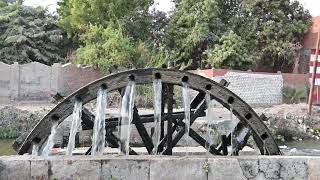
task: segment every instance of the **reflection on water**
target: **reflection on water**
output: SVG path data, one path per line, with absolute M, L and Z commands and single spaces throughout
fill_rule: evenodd
M 17 153 L 13 150 L 12 145 L 14 141 L 14 139 L 0 139 L 0 156 L 11 155 L 12 155 L 16 154 Z

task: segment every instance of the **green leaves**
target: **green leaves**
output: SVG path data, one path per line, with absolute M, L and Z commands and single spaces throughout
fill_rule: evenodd
M 266 1 L 262 0 L 255 0 L 251 1 L 243 1 L 243 8 L 240 12 L 247 21 L 252 23 L 245 23 L 245 27 L 239 25 L 241 30 L 250 28 L 253 33 L 248 32 L 253 35 L 254 31 L 259 33 L 255 36 L 256 42 L 256 46 L 251 48 L 255 48 L 256 52 L 261 52 L 257 61 L 259 67 L 259 63 L 268 61 L 272 68 L 276 71 L 290 71 L 294 57 L 293 58 L 294 53 L 290 51 L 289 46 L 302 41 L 305 32 L 309 29 L 311 17 L 307 11 L 296 1 L 282 0 L 270 0 Z M 254 36 L 250 37 L 254 39 Z
M 67 49 L 63 46 L 65 46 L 64 32 L 55 25 L 56 21 L 54 16 L 48 14 L 46 10 L 42 8 L 37 8 L 27 7 L 17 3 L 13 3 L 0 7 L 0 61 L 10 64 L 15 62 L 24 63 L 32 62 L 36 61 L 45 64 L 50 65 L 54 63 L 64 61 Z
M 252 0 L 248 1 L 242 0 L 202 0 L 198 1 L 184 0 L 177 1 L 177 3 L 169 25 L 169 49 L 175 53 L 171 56 L 179 67 L 188 64 L 185 68 L 189 69 L 193 69 L 206 66 L 205 62 L 210 66 L 221 68 L 249 69 L 262 62 L 270 61 L 268 63 L 264 63 L 263 66 L 268 66 L 276 71 L 281 70 L 286 71 L 285 66 L 291 67 L 291 65 L 294 53 L 290 52 L 290 45 L 302 41 L 304 34 L 308 29 L 310 25 L 310 15 L 297 1 L 283 0 Z
M 170 17 L 158 12 L 148 12 L 153 0 L 108 0 L 104 1 L 96 0 L 63 0 L 59 5 L 59 24 L 66 30 L 73 41 L 79 48 L 76 52 L 76 62 L 91 64 L 97 67 L 109 70 L 118 66 L 123 66 L 127 68 L 151 66 L 158 66 L 169 61 L 173 62 L 174 66 L 181 69 L 192 69 L 208 67 L 240 69 L 244 70 L 262 67 L 267 70 L 288 72 L 292 66 L 293 60 L 297 54 L 297 50 L 291 49 L 292 45 L 301 42 L 304 34 L 310 26 L 310 15 L 297 1 L 283 0 L 175 0 L 176 6 Z M 58 36 L 50 36 L 50 40 L 59 40 Z M 36 36 L 42 37 L 41 33 Z
M 165 61 L 166 53 L 163 49 L 166 39 L 164 31 L 168 19 L 164 13 L 156 12 L 149 12 L 149 8 L 153 2 L 150 0 L 135 0 L 131 1 L 125 0 L 109 0 L 105 1 L 95 0 L 65 0 L 59 3 L 60 6 L 58 11 L 60 16 L 59 23 L 68 33 L 68 34 L 79 47 L 76 51 L 76 63 L 89 64 L 101 69 L 110 71 L 118 67 L 135 68 L 149 66 L 156 66 Z
M 110 23 L 116 23 L 125 24 L 141 14 L 148 11 L 149 6 L 152 4 L 152 0 L 134 0 L 130 1 L 126 0 L 108 0 L 104 1 L 98 0 L 65 0 L 59 3 L 58 12 L 60 16 L 59 22 L 61 26 L 65 29 L 70 37 L 75 37 L 84 33 L 88 30 L 90 30 L 90 25 L 96 25 L 101 26 L 106 28 Z
M 130 65 L 130 60 L 133 55 L 134 51 L 134 47 L 129 38 L 124 35 L 121 28 L 115 30 L 111 25 L 106 28 L 96 26 L 92 26 L 89 31 L 85 34 L 81 36 L 80 40 L 86 45 L 81 47 L 77 50 L 76 57 L 78 63 L 87 64 L 91 64 L 98 68 L 102 69 L 107 70 L 113 67 L 120 66 L 128 66 L 128 62 Z
M 244 47 L 246 47 L 246 43 L 241 39 L 241 37 L 236 34 L 232 31 L 231 31 L 227 34 L 222 36 L 218 44 L 217 43 L 213 49 L 211 49 L 207 50 L 206 55 L 207 53 L 207 61 L 213 66 L 219 68 L 245 69 L 249 68 L 254 62 L 254 60 L 252 54 Z

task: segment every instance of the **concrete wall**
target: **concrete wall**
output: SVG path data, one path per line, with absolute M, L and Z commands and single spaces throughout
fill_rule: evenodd
M 103 76 L 103 73 L 90 67 L 85 67 L 69 64 L 62 65 L 58 63 L 50 66 L 35 62 L 21 65 L 17 63 L 10 65 L 0 62 L 0 104 L 9 104 L 42 102 L 47 103 L 52 101 L 52 96 L 58 93 L 62 95 L 66 96 L 81 87 Z
M 131 156 L 127 158 L 120 156 L 104 156 L 100 157 L 82 156 L 74 156 L 72 157 L 60 156 L 46 158 L 27 156 L 11 156 L 9 157 L 0 157 L 0 179 L 4 180 L 57 179 L 61 180 L 68 179 L 83 179 L 98 180 L 102 179 L 115 180 L 173 180 L 179 179 L 188 180 L 244 180 L 248 179 L 257 180 L 271 179 L 296 180 L 315 180 L 320 179 L 320 157 L 296 157 L 274 156 L 251 156 L 229 157 L 179 157 L 159 156 L 155 157 L 151 156 Z
M 71 64 L 66 64 L 62 65 L 57 63 L 51 66 L 47 66 L 36 62 L 21 65 L 17 63 L 10 65 L 0 62 L 0 104 L 12 104 L 25 103 L 29 104 L 41 102 L 44 103 L 48 103 L 52 100 L 52 96 L 58 93 L 64 96 L 66 96 L 89 83 L 99 78 L 103 77 L 106 73 L 102 72 L 91 67 Z M 241 72 L 233 72 L 223 69 L 208 69 L 206 70 L 197 70 L 192 72 L 212 79 L 214 77 L 223 77 L 231 81 L 230 89 L 238 94 L 252 105 L 271 105 L 281 103 L 281 98 L 279 90 L 282 76 L 283 80 L 283 87 L 293 87 L 304 88 L 308 81 L 307 75 L 301 74 L 273 74 L 263 73 Z M 231 77 L 230 73 L 234 74 Z

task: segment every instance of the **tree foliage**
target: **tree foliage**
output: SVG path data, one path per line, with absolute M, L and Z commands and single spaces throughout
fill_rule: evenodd
M 155 66 L 172 61 L 176 68 L 189 69 L 208 67 L 243 69 L 249 69 L 258 68 L 262 65 L 272 71 L 290 71 L 297 51 L 292 49 L 293 45 L 297 44 L 302 41 L 303 36 L 310 26 L 310 15 L 297 1 L 283 0 L 175 0 L 175 8 L 170 16 L 158 11 L 150 11 L 153 0 L 109 0 L 105 1 L 95 0 L 63 0 L 59 6 L 60 24 L 80 47 L 76 52 L 76 57 L 79 62 L 92 64 L 98 67 L 107 69 L 118 66 L 124 66 L 128 68 L 136 67 Z
M 80 44 L 76 52 L 76 62 L 90 64 L 103 69 L 108 70 L 122 66 L 129 68 L 151 66 L 157 65 L 159 61 L 162 62 L 165 56 L 160 47 L 165 43 L 163 39 L 163 28 L 167 23 L 165 14 L 154 11 L 149 13 L 149 8 L 153 2 L 152 0 L 135 0 L 131 1 L 125 0 L 110 0 L 106 1 L 92 0 L 65 0 L 60 2 L 58 12 L 60 16 L 59 24 L 68 32 L 69 37 L 73 38 L 74 43 Z
M 80 39 L 85 45 L 80 47 L 77 51 L 77 62 L 83 64 L 91 64 L 99 68 L 104 69 L 109 69 L 115 66 L 124 66 L 133 61 L 130 59 L 134 53 L 133 49 L 133 45 L 130 41 L 130 39 L 123 34 L 122 29 L 116 29 L 109 26 L 106 28 L 99 26 L 92 26 L 88 32 L 82 35 Z
M 62 0 L 59 4 L 58 12 L 60 16 L 60 25 L 67 31 L 70 36 L 76 36 L 90 30 L 91 25 L 96 26 L 100 26 L 105 28 L 111 23 L 119 23 L 125 25 L 130 25 L 134 22 L 142 23 L 140 25 L 144 24 L 144 16 L 148 13 L 148 9 L 152 2 L 151 0 L 108 0 L 104 1 L 98 0 Z M 143 28 L 143 26 L 135 26 L 139 28 Z M 129 28 L 128 26 L 125 28 Z
M 297 1 L 283 0 L 204 0 L 197 1 L 185 0 L 180 0 L 176 2 L 176 8 L 170 22 L 170 42 L 169 47 L 174 53 L 173 59 L 177 62 L 177 66 L 183 66 L 186 68 L 196 68 L 200 66 L 205 62 L 212 66 L 219 67 L 224 67 L 245 69 L 257 63 L 268 61 L 266 65 L 272 67 L 274 71 L 283 70 L 283 65 L 292 63 L 292 54 L 290 48 L 291 45 L 301 41 L 305 32 L 307 31 L 310 25 L 310 15 Z M 242 46 L 236 49 L 236 45 Z
M 250 68 L 251 65 L 254 64 L 254 58 L 246 47 L 245 41 L 243 41 L 241 37 L 236 34 L 232 31 L 230 31 L 230 33 L 222 36 L 219 40 L 219 42 L 214 46 L 215 47 L 210 49 L 205 53 L 208 55 L 207 60 L 207 62 L 211 64 L 213 66 L 219 68 L 230 68 L 230 67 L 234 69 L 246 69 Z
M 66 54 L 66 49 L 63 48 L 66 42 L 64 38 L 64 34 L 63 30 L 57 27 L 55 17 L 47 13 L 45 9 L 39 7 L 35 8 L 23 6 L 21 2 L 13 2 L 1 1 L 0 10 L 0 61 L 10 64 L 14 62 L 25 63 L 37 61 L 45 64 L 50 65 L 56 62 L 64 61 L 64 57 Z

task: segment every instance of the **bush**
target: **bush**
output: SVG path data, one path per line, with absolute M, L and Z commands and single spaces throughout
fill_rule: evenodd
M 283 87 L 283 99 L 285 103 L 292 104 L 300 103 L 306 101 L 307 97 L 304 89 L 293 88 L 289 87 L 285 87 L 284 89 Z
M 16 128 L 12 127 L 7 127 L 9 128 L 0 128 L 0 139 L 10 139 L 17 138 L 18 136 L 18 130 Z

